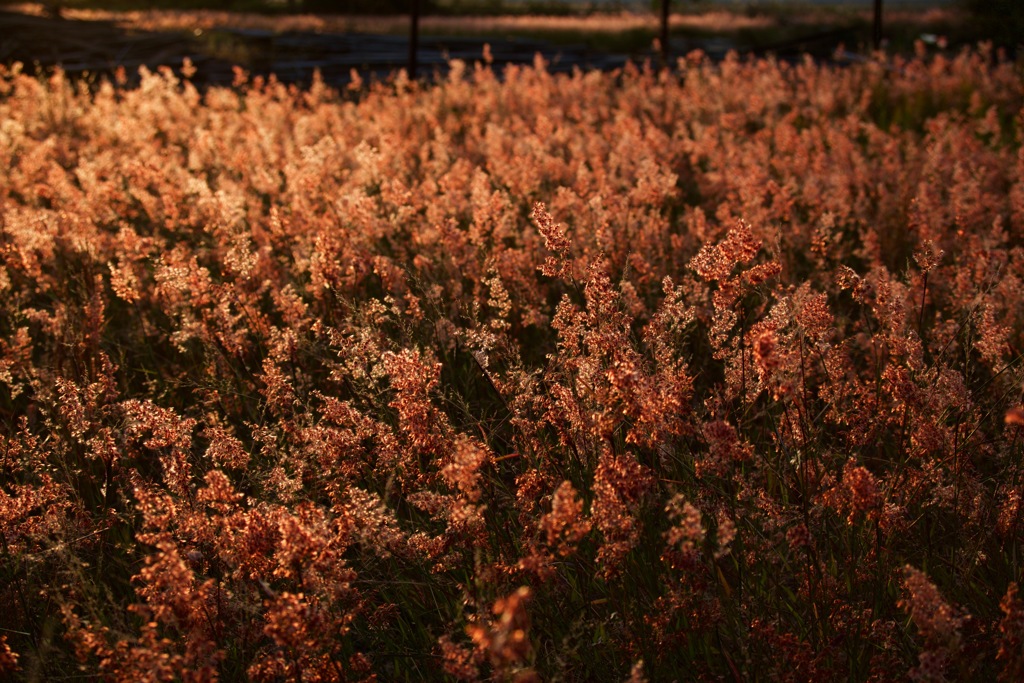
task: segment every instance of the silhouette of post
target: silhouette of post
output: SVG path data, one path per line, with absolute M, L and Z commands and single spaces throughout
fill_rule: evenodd
M 411 0 L 411 18 L 409 48 L 408 61 L 408 70 L 409 78 L 414 80 L 416 78 L 418 45 L 418 26 L 419 20 L 420 0 Z
M 883 0 L 874 0 L 873 38 L 873 46 L 875 50 L 880 49 L 882 41 L 882 10 Z
M 670 0 L 662 0 L 661 5 L 661 34 L 660 38 L 661 56 L 663 62 L 667 65 L 669 54 L 669 14 Z

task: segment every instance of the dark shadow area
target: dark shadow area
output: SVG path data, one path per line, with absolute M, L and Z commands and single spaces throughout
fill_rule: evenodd
M 85 21 L 36 16 L 0 10 L 0 63 L 21 62 L 28 69 L 49 70 L 59 65 L 71 76 L 112 76 L 119 67 L 133 78 L 141 65 L 153 69 L 162 65 L 181 66 L 185 58 L 190 58 L 203 73 L 202 78 L 212 83 L 231 79 L 232 65 L 226 61 L 206 56 L 197 42 L 182 34 L 134 31 L 126 30 L 109 21 Z

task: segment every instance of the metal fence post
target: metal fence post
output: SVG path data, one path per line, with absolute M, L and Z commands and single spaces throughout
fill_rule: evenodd
M 875 50 L 879 50 L 882 42 L 882 8 L 883 0 L 874 0 L 873 38 L 873 46 Z
M 419 16 L 420 6 L 420 0 L 411 0 L 411 18 L 408 61 L 408 75 L 411 80 L 415 80 L 417 73 L 418 33 Z
M 660 39 L 661 43 L 661 59 L 667 66 L 669 54 L 669 16 L 670 0 L 662 0 L 661 5 L 661 35 Z

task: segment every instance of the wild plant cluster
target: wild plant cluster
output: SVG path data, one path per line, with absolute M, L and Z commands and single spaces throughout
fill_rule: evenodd
M 1022 680 L 1024 669 L 1022 394 L 1024 327 L 1024 72 L 984 48 L 955 56 L 881 57 L 853 67 L 689 55 L 673 71 L 645 67 L 557 76 L 544 68 L 454 63 L 449 77 L 429 85 L 398 77 L 351 94 L 249 78 L 203 92 L 168 69 L 142 73 L 137 89 L 0 70 L 0 675 L 35 681 L 85 676 L 109 681 L 674 680 Z

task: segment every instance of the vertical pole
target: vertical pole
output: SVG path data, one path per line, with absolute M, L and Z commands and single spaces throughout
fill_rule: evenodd
M 418 31 L 420 4 L 420 0 L 411 0 L 411 18 L 409 48 L 408 61 L 408 75 L 411 80 L 416 80 L 417 64 L 418 42 Z
M 883 0 L 874 0 L 873 40 L 873 45 L 875 50 L 879 50 L 881 48 L 882 38 L 882 8 Z
M 661 0 L 661 34 L 660 38 L 661 56 L 663 63 L 667 65 L 669 53 L 669 14 L 670 0 Z

